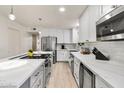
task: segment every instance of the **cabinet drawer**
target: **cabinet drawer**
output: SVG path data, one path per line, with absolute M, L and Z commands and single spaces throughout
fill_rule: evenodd
M 38 78 L 38 79 L 34 84 L 32 87 L 33 88 L 40 88 L 42 84 L 40 83 L 42 82 L 41 78 Z
M 43 75 L 43 66 L 40 66 L 33 74 L 30 79 L 30 86 L 34 86 L 33 85 L 39 77 L 42 73 Z

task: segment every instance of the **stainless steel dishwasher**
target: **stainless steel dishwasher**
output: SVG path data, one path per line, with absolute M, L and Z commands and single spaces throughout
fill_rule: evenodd
M 82 88 L 95 88 L 95 75 L 86 67 L 82 64 L 80 64 L 79 77 L 79 87 Z

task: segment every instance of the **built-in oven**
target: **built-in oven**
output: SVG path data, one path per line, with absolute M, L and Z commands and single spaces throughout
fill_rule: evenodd
M 95 36 L 97 36 L 97 40 L 100 41 L 115 41 L 124 40 L 124 6 L 119 6 L 121 7 L 118 7 L 112 11 L 105 15 L 96 22 L 96 31 L 97 35 Z

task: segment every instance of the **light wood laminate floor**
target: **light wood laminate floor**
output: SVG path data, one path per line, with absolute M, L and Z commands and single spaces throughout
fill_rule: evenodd
M 73 76 L 72 75 L 71 71 L 69 67 L 69 64 L 67 63 L 61 62 L 59 62 L 55 64 L 54 63 L 53 67 L 50 79 L 48 83 L 47 88 L 77 88 L 77 85 L 75 81 Z

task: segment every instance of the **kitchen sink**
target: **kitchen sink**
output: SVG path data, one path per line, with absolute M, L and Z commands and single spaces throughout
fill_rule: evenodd
M 26 56 L 19 58 L 22 59 L 45 59 L 51 56 L 49 55 L 51 54 L 43 54 L 39 55 L 33 55 L 32 57 Z
M 25 56 L 19 59 L 42 59 L 41 56 L 36 56 L 28 57 L 30 56 Z

